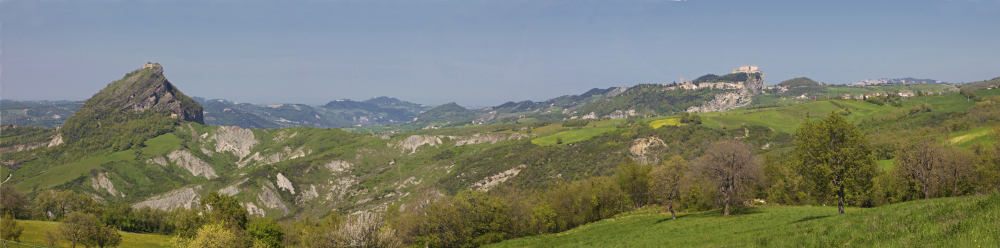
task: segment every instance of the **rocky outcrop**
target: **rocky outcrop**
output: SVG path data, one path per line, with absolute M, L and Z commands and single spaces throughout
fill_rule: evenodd
M 249 215 L 254 216 L 258 216 L 262 217 L 266 215 L 265 209 L 257 207 L 255 204 L 249 202 L 244 204 L 244 205 L 247 210 Z
M 658 158 L 657 154 L 651 152 L 658 147 L 665 148 L 666 146 L 665 142 L 660 139 L 656 137 L 651 137 L 649 138 L 639 138 L 634 140 L 632 145 L 629 150 L 633 156 L 632 156 L 634 161 L 641 164 L 649 164 L 656 163 Z
M 258 195 L 258 203 L 261 203 L 262 206 L 272 209 L 278 209 L 282 211 L 282 215 L 286 215 L 290 212 L 286 205 L 281 201 L 279 195 L 266 185 L 263 185 L 261 191 Z
M 276 183 L 277 183 L 278 188 L 289 191 L 290 193 L 294 195 L 295 194 L 295 190 L 292 184 L 282 173 L 278 173 L 276 177 L 277 177 Z
M 157 158 L 149 159 L 145 162 L 147 163 L 154 164 L 158 164 L 162 166 L 166 166 L 167 164 L 167 160 L 163 157 L 155 157 Z
M 606 97 L 609 98 L 617 96 L 623 93 L 629 89 L 625 86 L 621 86 L 623 87 L 616 88 L 605 94 Z
M 98 173 L 96 177 L 91 177 L 92 183 L 92 187 L 96 190 L 104 189 L 113 196 L 120 196 L 124 197 L 124 194 L 119 195 L 119 191 L 115 190 L 114 185 L 107 176 L 107 173 Z
M 248 129 L 244 129 L 237 127 L 227 127 L 223 126 L 219 128 L 212 138 L 216 141 L 215 147 L 215 152 L 222 152 L 229 151 L 241 159 L 250 154 L 250 150 L 258 143 L 252 131 Z
M 319 195 L 315 186 L 316 185 L 310 184 L 308 188 L 308 190 L 303 191 L 301 195 L 297 198 L 297 202 L 303 202 L 311 200 L 318 197 Z M 302 187 L 305 188 L 305 186 Z
M 245 182 L 249 179 L 243 179 L 242 181 L 233 185 L 228 186 L 218 191 L 220 194 L 224 194 L 230 196 L 237 195 L 240 191 L 238 186 Z
M 195 191 L 196 188 L 200 188 L 200 186 L 194 188 L 185 188 L 179 189 L 157 196 L 152 197 L 145 201 L 133 205 L 133 208 L 141 208 L 147 206 L 151 208 L 160 209 L 170 211 L 176 208 L 197 208 L 200 197 Z
M 218 176 L 212 166 L 206 163 L 185 150 L 176 150 L 167 155 L 170 161 L 175 163 L 176 165 L 190 171 L 195 176 L 202 176 L 208 179 L 211 179 Z
M 737 91 L 728 92 L 715 95 L 714 99 L 700 106 L 693 106 L 687 109 L 687 112 L 694 113 L 718 112 L 731 110 L 749 105 L 752 101 L 752 97 L 759 94 L 764 90 L 765 84 L 762 73 L 749 73 L 748 79 L 745 83 L 745 87 Z
M 0 148 L 0 154 L 17 152 L 31 150 L 39 148 L 46 147 L 46 145 L 50 145 L 47 147 L 51 147 L 51 141 L 50 143 L 38 142 L 33 142 L 35 143 L 30 143 Z
M 596 119 L 598 118 L 596 113 L 595 112 L 591 112 L 581 117 L 580 119 Z
M 332 172 L 336 174 L 337 173 L 344 172 L 348 170 L 353 166 L 351 163 L 341 160 L 333 160 L 335 161 L 331 161 L 324 165 L 327 168 Z
M 522 134 L 517 133 L 513 133 L 507 134 L 499 133 L 497 134 L 475 134 L 469 137 L 463 137 L 455 138 L 456 141 L 455 146 L 469 145 L 485 143 L 496 144 L 497 142 L 501 142 L 511 140 L 519 140 L 523 138 L 527 138 L 529 136 Z
M 487 177 L 471 185 L 471 189 L 479 191 L 486 191 L 518 175 L 520 171 L 527 166 L 523 164 L 491 176 Z
M 698 113 L 717 112 L 726 111 L 750 105 L 752 96 L 745 94 L 745 91 L 736 91 L 734 92 L 729 92 L 716 94 L 713 100 L 705 103 L 701 106 L 693 106 L 687 109 L 687 112 L 692 113 Z
M 48 143 L 47 147 L 52 147 L 63 144 L 65 143 L 60 132 L 53 137 L 53 139 Z
M 283 152 L 278 152 L 269 156 L 265 157 L 260 155 L 260 151 L 251 156 L 249 156 L 242 160 L 237 162 L 238 167 L 241 168 L 252 163 L 254 161 L 258 162 L 258 165 L 267 165 L 301 157 L 310 154 L 313 150 L 303 150 L 301 147 L 293 151 L 290 147 L 285 147 Z
M 474 118 L 474 122 L 480 122 L 478 123 L 487 122 L 496 118 L 498 113 L 497 111 L 492 111 L 485 113 L 478 116 Z
M 628 111 L 616 110 L 607 116 L 612 119 L 622 119 L 627 118 L 631 116 L 635 116 L 637 112 L 633 109 L 629 109 Z
M 410 150 L 411 154 L 416 152 L 417 148 L 423 145 L 427 145 L 436 146 L 442 144 L 442 142 L 439 136 L 419 135 L 413 135 L 407 138 L 407 139 L 392 143 L 388 143 L 388 146 L 400 148 L 404 151 Z
M 341 202 L 350 190 L 349 189 L 355 185 L 357 185 L 358 181 L 354 176 L 350 176 L 328 181 L 328 186 L 329 190 L 326 196 L 326 200 L 331 201 Z

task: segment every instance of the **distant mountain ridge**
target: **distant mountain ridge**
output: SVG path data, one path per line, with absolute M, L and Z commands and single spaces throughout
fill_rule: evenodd
M 910 77 L 905 78 L 901 78 L 893 79 L 888 78 L 872 79 L 868 79 L 862 80 L 849 85 L 855 86 L 876 85 L 890 84 L 911 83 L 918 83 L 941 84 L 949 84 L 946 82 L 937 80 L 929 79 L 917 79 Z

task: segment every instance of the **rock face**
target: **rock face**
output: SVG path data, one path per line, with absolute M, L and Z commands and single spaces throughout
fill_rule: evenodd
M 255 138 L 253 132 L 248 129 L 244 129 L 237 127 L 223 127 L 218 128 L 218 132 L 213 135 L 213 138 L 216 142 L 215 152 L 222 152 L 229 151 L 240 158 L 242 158 L 250 154 L 250 150 L 259 142 Z
M 335 160 L 323 165 L 335 174 L 349 170 L 353 165 L 351 163 L 341 160 Z
M 181 207 L 186 208 L 197 208 L 200 197 L 193 188 L 182 188 L 164 194 L 159 196 L 155 196 L 145 201 L 133 205 L 133 208 L 141 208 L 147 206 L 151 208 L 162 209 L 168 211 Z
M 66 143 L 63 141 L 61 133 L 60 133 L 56 135 L 55 136 L 48 144 L 47 147 L 53 147 L 62 144 Z
M 35 143 L 29 143 L 20 145 L 16 145 L 7 147 L 0 148 L 0 154 L 17 152 L 31 150 L 39 148 L 46 147 L 46 145 L 50 145 L 50 146 L 47 147 L 51 147 L 51 143 L 37 142 L 33 142 Z
M 292 184 L 282 173 L 278 173 L 277 176 L 277 186 L 282 189 L 287 190 L 292 194 L 294 195 L 295 194 L 295 190 Z
M 634 161 L 641 164 L 648 163 L 656 163 L 657 158 L 656 154 L 652 153 L 653 150 L 658 147 L 666 147 L 666 144 L 660 139 L 656 137 L 652 137 L 650 138 L 639 138 L 634 140 L 632 145 L 629 150 L 632 155 Z
M 694 113 L 702 113 L 726 111 L 749 105 L 752 101 L 752 97 L 762 92 L 765 86 L 762 72 L 760 73 L 752 73 L 748 75 L 748 79 L 745 83 L 745 87 L 737 91 L 729 92 L 720 94 L 716 94 L 714 99 L 701 106 L 693 106 L 687 109 L 687 112 Z
M 287 215 L 290 211 L 285 204 L 281 202 L 280 198 L 277 193 L 274 192 L 271 188 L 266 185 L 264 185 L 261 192 L 258 196 L 258 202 L 262 204 L 265 207 L 272 209 L 280 209 L 283 215 Z
M 622 119 L 627 118 L 631 116 L 635 116 L 637 112 L 633 109 L 629 109 L 628 111 L 616 110 L 613 112 L 609 114 L 609 118 L 614 119 Z
M 170 161 L 175 162 L 177 166 L 181 167 L 189 171 L 196 176 L 203 176 L 208 179 L 218 177 L 212 166 L 206 163 L 185 150 L 177 150 L 167 155 Z
M 391 147 L 396 147 L 400 148 L 404 151 L 411 150 L 410 154 L 415 153 L 417 148 L 423 145 L 427 145 L 436 146 L 442 144 L 441 138 L 437 136 L 417 135 L 412 135 L 406 139 L 398 142 L 387 144 Z
M 523 164 L 515 167 L 492 176 L 487 177 L 471 185 L 471 189 L 479 191 L 486 191 L 518 175 L 520 171 L 527 166 Z
M 100 108 L 111 107 L 123 110 L 133 110 L 139 112 L 150 110 L 154 111 L 163 110 L 169 110 L 176 118 L 204 124 L 203 109 L 199 103 L 182 93 L 163 76 L 163 68 L 157 63 L 129 74 L 121 80 L 114 82 L 90 99 L 85 102 L 83 108 Z
M 104 189 L 108 191 L 111 195 L 115 196 L 119 196 L 119 193 L 115 190 L 114 185 L 109 179 L 105 173 L 98 173 L 97 177 L 92 178 L 92 185 L 94 189 Z
M 475 134 L 469 137 L 461 137 L 456 139 L 455 146 L 470 145 L 484 143 L 496 144 L 497 142 L 501 142 L 515 139 L 519 140 L 528 136 L 526 135 L 517 133 L 505 134 L 501 133 L 499 134 Z
M 626 86 L 621 86 L 623 87 L 616 88 L 605 94 L 606 97 L 609 98 L 617 96 L 623 93 L 628 89 Z

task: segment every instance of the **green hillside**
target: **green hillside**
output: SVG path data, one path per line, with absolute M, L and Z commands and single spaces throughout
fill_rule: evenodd
M 995 194 L 991 196 L 974 196 L 943 198 L 908 202 L 873 208 L 848 208 L 846 214 L 838 216 L 836 206 L 764 206 L 741 209 L 733 216 L 722 216 L 719 210 L 682 214 L 675 220 L 671 219 L 669 213 L 662 213 L 655 208 L 623 214 L 614 218 L 593 223 L 560 233 L 504 241 L 488 247 L 754 247 L 817 247 L 840 246 L 875 247 L 993 247 L 1000 242 L 1000 229 L 996 228 L 1000 220 L 1000 195 Z

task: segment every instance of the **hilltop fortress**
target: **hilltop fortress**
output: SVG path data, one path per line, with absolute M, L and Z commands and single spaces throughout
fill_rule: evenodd
M 683 89 L 714 88 L 735 89 L 739 90 L 724 93 L 716 94 L 714 99 L 700 106 L 693 106 L 687 109 L 687 112 L 698 113 L 726 111 L 749 105 L 752 101 L 752 97 L 762 92 L 765 86 L 762 70 L 761 72 L 757 66 L 742 66 L 738 69 L 734 69 L 732 74 L 743 73 L 747 73 L 746 81 L 733 83 L 723 82 L 711 83 L 707 82 L 696 85 L 688 83 L 684 83 L 677 87 Z

